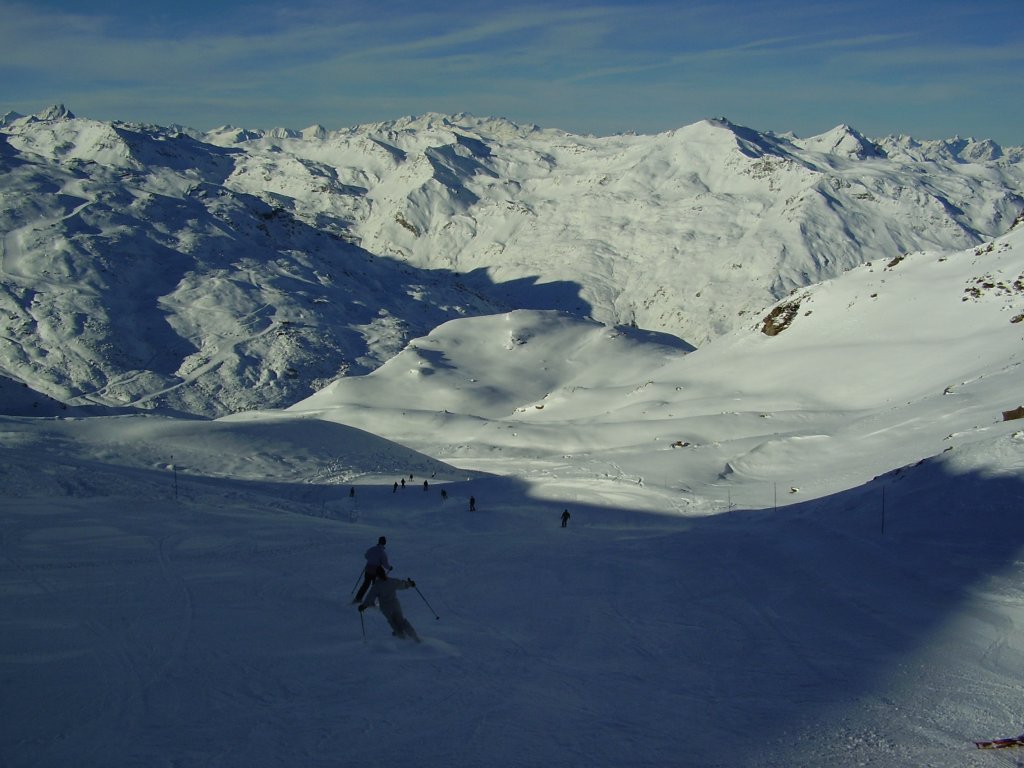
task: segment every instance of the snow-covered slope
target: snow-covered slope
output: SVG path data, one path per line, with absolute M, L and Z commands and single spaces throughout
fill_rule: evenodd
M 0 373 L 46 397 L 74 405 L 168 409 L 205 415 L 292 404 L 339 377 L 373 370 L 415 339 L 450 319 L 522 309 L 549 310 L 672 334 L 697 347 L 745 324 L 788 291 L 833 277 L 860 264 L 923 249 L 955 250 L 1002 234 L 1022 208 L 1023 150 L 967 140 L 919 142 L 903 137 L 872 142 L 846 126 L 807 140 L 764 134 L 716 119 L 655 136 L 588 137 L 465 115 L 429 115 L 339 130 L 259 131 L 225 128 L 204 135 L 190 129 L 96 122 L 57 108 L 32 117 L 6 116 L 0 123 L 0 306 L 4 321 Z
M 266 173 L 254 174 L 247 165 L 261 150 L 305 157 L 339 171 L 356 190 L 366 187 L 365 205 L 352 208 L 350 229 L 371 252 L 399 255 L 417 265 L 487 270 L 497 282 L 534 278 L 578 284 L 584 304 L 599 321 L 668 331 L 698 345 L 738 325 L 737 315 L 757 310 L 794 287 L 837 274 L 864 261 L 930 246 L 961 247 L 1003 232 L 1021 209 L 1022 150 L 1014 148 L 998 163 L 973 142 L 944 143 L 948 153 L 891 157 L 846 125 L 805 142 L 767 135 L 720 120 L 709 120 L 658 136 L 584 137 L 465 116 L 427 116 L 326 134 L 323 142 L 230 132 L 220 137 L 225 145 L 248 150 L 232 183 L 256 195 L 267 188 Z
M 4 318 L 3 373 L 43 394 L 70 404 L 169 408 L 207 415 L 293 400 L 350 371 L 366 372 L 403 346 L 409 321 L 423 331 L 455 314 L 497 308 L 451 278 L 394 264 L 378 265 L 374 256 L 328 231 L 319 230 L 260 199 L 224 186 L 240 153 L 201 142 L 174 131 L 110 125 L 80 119 L 40 120 L 25 118 L 0 145 L 4 173 L 0 193 L 2 287 L 0 302 Z
M 978 767 L 1000 760 L 971 742 L 1020 733 L 1024 692 L 1023 425 L 1024 221 L 1010 226 L 1020 207 L 1020 152 L 973 141 L 869 140 L 846 127 L 807 140 L 767 135 L 715 120 L 656 137 L 581 137 L 465 116 L 429 116 L 343 131 L 196 132 L 80 120 L 60 110 L 0 120 L 3 330 L 0 432 L 0 764 L 7 766 L 292 766 L 381 764 L 401 768 L 560 766 Z M 386 534 L 395 575 L 417 579 L 400 599 L 423 644 L 394 639 L 377 610 L 359 615 L 350 604 L 367 547 Z M 202 415 L 244 410 L 214 420 L 169 415 L 170 408 Z
M 876 475 L 1008 429 L 1001 415 L 1022 405 L 1024 321 L 1024 226 L 1019 225 L 1002 238 L 956 253 L 916 252 L 902 258 L 865 264 L 835 279 L 795 292 L 751 323 L 694 352 L 564 315 L 528 312 L 451 321 L 369 375 L 340 380 L 290 410 L 373 430 L 427 453 L 481 469 L 514 465 L 516 477 L 562 478 L 555 491 L 596 502 L 620 485 L 643 483 L 659 492 L 651 496 L 653 505 L 716 511 L 731 503 L 753 506 L 775 504 L 778 486 L 791 500 L 825 495 L 859 485 Z
M 291 409 L 237 414 L 213 421 L 141 414 L 61 419 L 0 416 L 0 680 L 0 761 L 5 767 L 158 765 L 274 767 L 381 764 L 400 767 L 653 766 L 984 768 L 1002 757 L 975 749 L 972 741 L 1020 733 L 1022 694 L 1024 422 L 1002 418 L 1021 404 L 1024 227 L 956 253 L 924 251 L 868 264 L 796 293 L 697 351 L 649 332 L 623 331 L 562 312 L 522 310 L 446 322 L 368 375 L 343 379 Z M 367 547 L 386 534 L 395 575 L 417 580 L 399 596 L 423 644 L 396 639 L 377 610 L 358 614 L 350 604 Z

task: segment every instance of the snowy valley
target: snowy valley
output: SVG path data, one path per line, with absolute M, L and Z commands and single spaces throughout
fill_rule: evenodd
M 98 123 L 61 111 L 4 119 L 0 145 L 4 339 L 0 385 L 0 594 L 1 762 L 6 766 L 579 766 L 984 766 L 1014 764 L 1014 750 L 977 750 L 974 741 L 1024 732 L 1024 517 L 1024 218 L 1024 150 L 971 141 L 869 140 L 846 126 L 814 139 L 766 135 L 716 119 L 657 136 L 582 137 L 498 120 L 432 115 L 340 131 L 198 131 Z M 392 638 L 380 613 L 351 606 L 366 548 L 386 534 L 395 575 L 417 580 L 400 598 L 423 643 Z

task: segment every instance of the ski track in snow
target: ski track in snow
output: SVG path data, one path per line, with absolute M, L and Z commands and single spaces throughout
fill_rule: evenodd
M 0 649 L 7 690 L 18 690 L 17 706 L 7 708 L 1 745 L 6 765 L 127 765 L 150 761 L 187 765 L 349 765 L 376 761 L 394 765 L 840 765 L 882 764 L 987 765 L 966 747 L 977 732 L 957 732 L 996 700 L 1019 701 L 1022 685 L 1007 680 L 1023 656 L 1013 628 L 1023 602 L 1019 588 L 997 601 L 965 590 L 942 564 L 959 551 L 968 564 L 988 554 L 974 539 L 957 548 L 868 532 L 863 519 L 818 520 L 781 512 L 771 518 L 743 512 L 706 518 L 659 517 L 588 506 L 575 507 L 568 529 L 558 528 L 559 506 L 510 495 L 507 483 L 473 481 L 482 511 L 470 514 L 461 503 L 470 489 L 451 484 L 447 503 L 413 485 L 396 494 L 387 486 L 359 486 L 358 515 L 347 514 L 342 487 L 326 518 L 319 507 L 245 492 L 229 481 L 213 486 L 183 481 L 179 501 L 169 499 L 170 487 L 143 505 L 120 493 L 103 498 L 29 496 L 2 517 L 0 588 L 8 629 Z M 436 620 L 414 589 L 399 592 L 405 612 L 424 639 L 422 645 L 396 640 L 377 610 L 365 612 L 365 641 L 350 597 L 364 548 L 386 529 L 396 576 L 412 576 L 440 617 Z M 974 628 L 942 640 L 944 616 L 958 614 Z M 931 719 L 924 712 L 938 704 L 954 716 Z M 941 652 L 941 667 L 928 666 L 933 652 Z

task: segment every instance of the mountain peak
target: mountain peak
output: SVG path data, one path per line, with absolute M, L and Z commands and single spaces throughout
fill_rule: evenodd
M 303 139 L 310 139 L 323 140 L 327 138 L 328 132 L 324 126 L 319 124 L 314 124 L 302 130 L 300 134 Z
M 788 138 L 769 133 L 763 133 L 754 129 L 734 123 L 725 117 L 708 118 L 674 132 L 674 135 L 689 138 L 700 137 L 715 144 L 737 150 L 748 158 L 760 158 L 766 155 L 784 156 L 788 154 L 788 147 L 783 146 L 789 142 Z
M 886 157 L 885 152 L 881 147 L 847 124 L 841 124 L 827 132 L 799 142 L 800 146 L 805 149 L 848 158 L 861 160 L 872 157 Z
M 60 121 L 76 119 L 76 116 L 62 104 L 55 104 L 35 116 L 40 120 L 47 121 Z

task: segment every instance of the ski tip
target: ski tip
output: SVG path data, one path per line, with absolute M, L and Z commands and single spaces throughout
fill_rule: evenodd
M 1016 737 L 974 742 L 975 746 L 979 749 L 994 749 L 1017 748 L 1024 747 L 1024 735 Z

